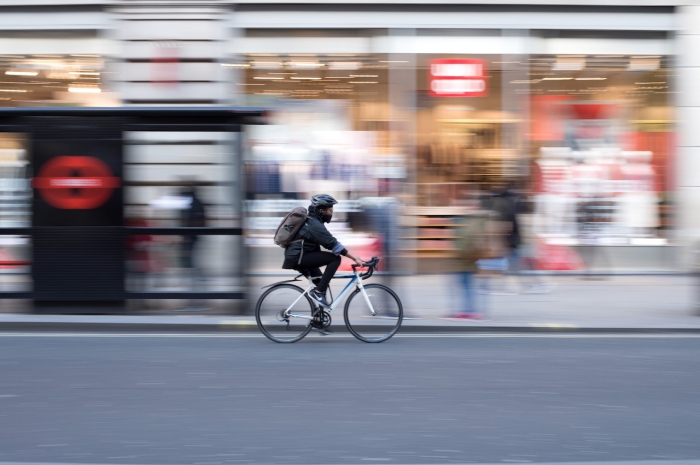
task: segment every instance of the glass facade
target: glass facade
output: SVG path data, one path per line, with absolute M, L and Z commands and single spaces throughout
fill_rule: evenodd
M 235 104 L 275 109 L 269 125 L 250 128 L 242 145 L 245 163 L 240 173 L 228 172 L 225 182 L 212 173 L 194 174 L 200 181 L 240 186 L 250 212 L 249 231 L 263 242 L 291 202 L 304 202 L 312 192 L 330 192 L 348 205 L 336 227 L 351 235 L 362 231 L 360 209 L 370 199 L 393 197 L 403 205 L 402 224 L 413 229 L 402 234 L 412 242 L 404 247 L 408 256 L 450 256 L 449 227 L 432 228 L 436 224 L 450 224 L 467 194 L 485 194 L 508 184 L 524 195 L 530 230 L 545 242 L 573 244 L 594 243 L 659 245 L 666 242 L 673 215 L 674 127 L 672 36 L 665 33 L 640 34 L 620 32 L 394 28 L 323 29 L 321 24 L 317 29 L 239 29 L 224 58 L 186 50 L 200 42 L 161 43 L 143 31 L 150 39 L 124 37 L 127 67 L 98 54 L 84 53 L 0 55 L 4 83 L 0 88 L 0 106 L 88 105 L 101 107 L 120 103 L 109 90 L 118 90 L 126 103 L 136 102 L 130 92 L 136 89 L 155 102 L 195 86 L 206 86 L 207 93 L 219 93 L 225 83 Z M 191 174 L 189 165 L 184 175 L 169 167 L 154 177 L 151 162 L 138 151 L 127 170 L 127 181 L 140 184 L 127 191 L 127 204 L 138 208 L 165 194 L 148 183 L 169 182 Z M 229 223 L 233 196 L 223 196 L 211 186 L 203 185 L 207 198 Z M 162 56 L 173 43 L 182 49 L 176 57 Z M 264 211 L 261 201 L 280 201 L 272 210 Z
M 37 106 L 111 106 L 116 104 L 113 98 L 108 97 L 104 94 L 103 75 L 105 71 L 104 59 L 98 55 L 89 54 L 11 55 L 0 55 L 0 73 L 2 77 L 0 88 L 0 107 Z
M 449 256 L 453 245 L 441 238 L 451 231 L 429 226 L 449 222 L 466 193 L 484 194 L 508 185 L 524 195 L 523 207 L 538 241 L 557 244 L 607 244 L 664 245 L 672 211 L 674 111 L 673 94 L 673 64 L 670 56 L 604 53 L 620 38 L 614 34 L 594 39 L 599 53 L 428 53 L 424 46 L 437 35 L 415 30 L 405 36 L 414 41 L 416 52 L 407 54 L 409 46 L 382 47 L 395 33 L 384 31 L 358 31 L 358 37 L 369 37 L 378 53 L 313 53 L 313 46 L 304 41 L 303 53 L 243 54 L 225 65 L 241 70 L 233 91 L 246 94 L 246 103 L 278 108 L 277 127 L 261 128 L 250 141 L 249 161 L 272 173 L 268 179 L 258 173 L 249 180 L 278 179 L 280 186 L 249 186 L 248 199 L 306 199 L 309 193 L 325 189 L 349 201 L 369 196 L 394 196 L 405 205 L 404 223 L 418 230 L 409 235 L 417 240 L 407 250 L 418 256 Z M 315 37 L 319 42 L 353 34 L 321 31 L 280 31 L 267 38 L 278 41 L 280 50 L 291 48 L 283 42 Z M 473 39 L 474 32 L 442 31 L 437 39 L 456 44 L 463 39 Z M 500 31 L 485 31 L 478 40 L 501 40 Z M 347 165 L 360 167 L 359 176 L 366 182 L 354 183 Z M 255 31 L 256 39 L 266 33 Z

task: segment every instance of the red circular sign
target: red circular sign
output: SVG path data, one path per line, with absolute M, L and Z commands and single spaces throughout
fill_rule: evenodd
M 108 201 L 114 188 L 120 187 L 120 179 L 113 176 L 107 164 L 97 158 L 86 156 L 59 156 L 50 160 L 43 165 L 33 181 L 33 187 L 37 188 L 43 199 L 53 207 L 63 209 L 96 209 Z

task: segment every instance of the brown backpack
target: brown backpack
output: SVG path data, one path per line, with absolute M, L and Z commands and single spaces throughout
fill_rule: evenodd
M 274 242 L 281 247 L 286 248 L 292 243 L 296 235 L 308 218 L 308 213 L 306 208 L 302 207 L 295 207 L 283 218 L 276 231 L 274 237 Z

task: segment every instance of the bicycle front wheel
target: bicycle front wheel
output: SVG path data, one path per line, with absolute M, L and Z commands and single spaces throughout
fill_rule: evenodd
M 289 284 L 282 284 L 273 287 L 264 292 L 258 300 L 255 310 L 256 320 L 260 331 L 271 340 L 280 343 L 293 343 L 303 338 L 310 331 L 314 306 L 309 297 L 303 294 L 304 290 L 297 286 Z
M 382 342 L 392 337 L 400 328 L 403 317 L 403 308 L 399 298 L 392 290 L 385 286 L 378 284 L 370 284 L 363 287 L 368 298 L 367 300 L 359 289 L 349 296 L 344 308 L 344 317 L 347 328 L 359 340 L 370 343 Z

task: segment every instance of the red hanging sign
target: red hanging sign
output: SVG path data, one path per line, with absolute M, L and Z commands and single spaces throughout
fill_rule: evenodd
M 431 60 L 429 68 L 429 82 L 431 95 L 435 97 L 479 97 L 487 95 L 486 69 L 486 62 L 483 60 L 469 59 L 442 59 L 438 60 Z
M 151 83 L 158 85 L 170 86 L 177 85 L 178 81 L 178 66 L 180 61 L 179 44 L 172 42 L 162 42 L 156 44 L 154 51 L 154 55 L 151 60 L 152 65 L 151 78 Z

